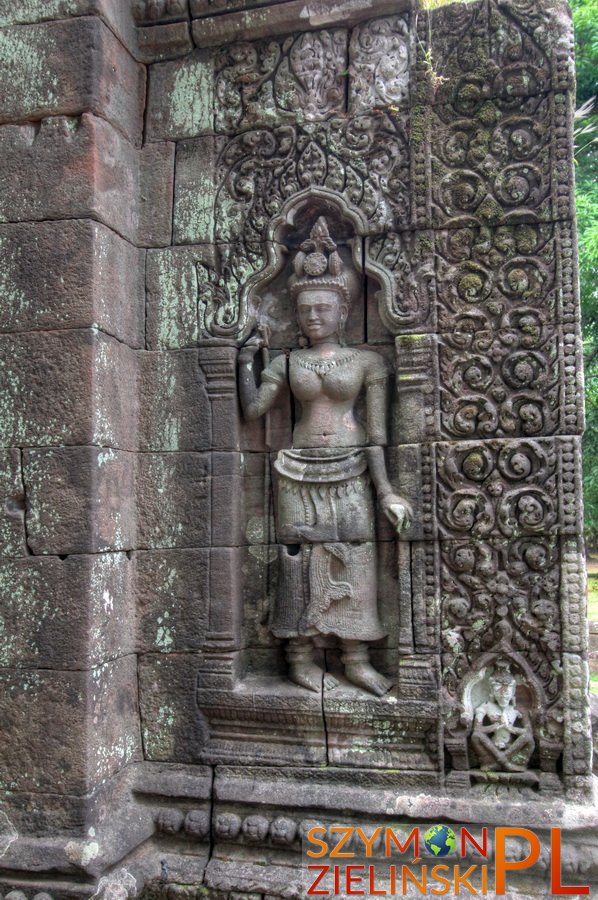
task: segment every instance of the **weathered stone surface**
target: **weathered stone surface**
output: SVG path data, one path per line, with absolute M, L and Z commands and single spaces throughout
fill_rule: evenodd
M 0 127 L 0 146 L 4 163 L 0 175 L 0 220 L 9 222 L 89 217 L 100 220 L 134 243 L 137 229 L 137 162 L 135 149 L 117 130 L 100 118 L 85 113 L 79 118 L 57 117 L 43 120 L 41 124 L 7 125 Z
M 2 90 L 5 100 L 0 117 L 0 122 L 41 119 L 48 116 L 73 115 L 91 112 L 109 120 L 137 145 L 141 142 L 144 91 L 143 70 L 132 58 L 110 30 L 99 18 L 86 17 L 56 22 L 8 27 L 0 33 L 0 68 L 4 81 Z
M 216 163 L 218 156 L 224 145 L 225 139 L 220 137 L 204 136 L 194 140 L 182 141 L 177 144 L 173 231 L 174 244 L 197 243 L 213 243 L 215 238 L 215 207 L 218 184 L 216 173 Z
M 579 437 L 553 438 L 528 439 L 405 445 L 387 450 L 391 481 L 399 493 L 411 503 L 414 513 L 411 526 L 400 539 L 413 540 L 472 538 L 477 539 L 502 538 L 513 540 L 530 536 L 577 535 L 581 533 L 580 476 L 578 469 L 580 458 Z
M 26 541 L 26 533 L 24 524 L 25 510 L 25 493 L 22 474 L 21 461 L 21 450 L 15 449 L 0 450 L 0 507 L 1 511 L 0 522 L 0 540 L 3 555 L 9 557 L 26 555 L 28 551 Z
M 85 672 L 67 672 L 29 669 L 0 669 L 0 710 L 5 738 L 0 749 L 0 758 L 5 776 L 4 787 L 19 791 L 86 794 L 139 756 L 138 726 L 134 723 L 137 715 L 136 660 L 133 655 Z
M 0 440 L 4 445 L 34 446 L 95 443 L 132 449 L 135 444 L 135 359 L 131 350 L 119 342 L 92 329 L 51 332 L 32 332 L 0 336 L 0 346 L 3 357 L 6 389 L 2 406 L 3 413 Z
M 170 143 L 145 144 L 140 152 L 139 163 L 139 183 L 137 196 L 138 202 L 138 219 L 137 240 L 141 246 L 161 246 L 171 244 L 172 216 L 174 180 L 175 145 Z
M 18 3 L 13 3 L 7 0 L 0 11 L 0 27 L 17 24 L 29 24 L 84 15 L 99 15 L 115 33 L 122 38 L 125 46 L 131 49 L 135 44 L 132 18 L 126 4 L 118 0 L 22 0 Z
M 573 41 L 570 9 L 566 0 L 552 0 L 531 6 L 523 0 L 515 0 L 507 9 L 497 0 L 488 3 L 475 0 L 467 5 L 451 3 L 418 16 L 418 66 L 417 95 L 431 103 L 452 101 L 456 114 L 465 117 L 480 108 L 487 99 L 497 97 L 513 100 L 551 90 L 566 90 L 572 88 L 575 79 L 572 48 Z
M 210 449 L 210 428 L 209 405 L 205 389 L 204 380 L 198 361 L 198 351 L 190 351 L 144 352 L 138 354 L 138 391 L 140 415 L 139 426 L 139 449 L 143 451 L 200 451 Z
M 214 124 L 214 73 L 213 54 L 197 51 L 184 59 L 154 65 L 150 68 L 146 132 L 147 140 L 176 140 L 195 137 L 213 130 Z
M 349 25 L 377 15 L 393 14 L 411 9 L 406 0 L 364 0 L 358 4 L 351 0 L 338 0 L 333 7 L 325 0 L 317 0 L 306 5 L 305 0 L 293 0 L 281 4 L 280 8 L 275 10 L 253 9 L 256 0 L 234 0 L 233 10 L 241 8 L 240 12 L 233 12 L 228 15 L 217 15 L 206 20 L 206 0 L 193 0 L 192 15 L 203 17 L 193 23 L 193 35 L 196 45 L 200 47 L 217 46 L 238 40 L 240 35 L 249 40 L 264 38 L 272 33 L 273 17 L 275 13 L 276 31 L 283 34 L 310 28 L 323 28 L 340 24 Z M 217 0 L 221 8 L 224 0 Z
M 91 556 L 71 556 L 66 559 L 29 557 L 19 560 L 4 559 L 1 564 L 0 601 L 2 611 L 0 635 L 0 665 L 4 667 L 69 670 L 74 669 L 85 670 L 133 652 L 133 640 L 129 624 L 133 611 L 132 564 L 124 554 L 111 554 Z
M 581 338 L 576 329 L 542 328 L 529 324 L 523 329 L 492 332 L 479 332 L 475 335 L 454 333 L 438 340 L 438 366 L 439 398 L 435 405 L 441 410 L 440 425 L 443 436 L 459 439 L 471 436 L 488 437 L 537 437 L 555 434 L 580 434 L 584 427 L 583 404 L 583 362 Z
M 261 125 L 268 126 L 289 122 L 320 121 L 334 115 L 343 115 L 346 110 L 346 87 L 343 73 L 347 71 L 347 31 L 339 29 L 302 33 L 290 38 L 278 38 L 269 37 L 268 41 L 222 47 L 215 57 L 214 127 L 216 131 L 235 134 Z M 319 60 L 316 75 L 313 66 L 314 58 Z
M 209 581 L 209 550 L 205 549 L 194 550 L 136 551 L 132 557 L 136 575 L 137 649 L 140 653 L 158 652 L 163 653 L 197 651 L 203 646 L 208 625 Z
M 155 24 L 157 22 L 175 22 L 189 18 L 188 0 L 134 0 L 132 7 L 133 14 L 137 23 L 144 24 Z
M 30 547 L 35 554 L 52 554 L 93 553 L 132 549 L 135 545 L 135 526 L 134 457 L 130 453 L 93 447 L 72 447 L 74 448 L 29 450 L 24 451 L 24 478 L 27 497 L 26 521 Z
M 270 505 L 272 485 L 269 456 L 265 453 L 212 452 L 212 543 L 223 547 L 267 544 L 273 541 L 274 530 Z
M 145 759 L 175 762 L 198 762 L 206 737 L 205 724 L 196 706 L 196 694 L 197 676 L 202 656 L 196 653 L 145 654 L 139 660 L 139 690 L 142 733 Z
M 146 277 L 147 300 L 146 339 L 148 350 L 178 349 L 197 345 L 199 337 L 198 312 L 198 277 L 197 266 L 213 266 L 214 248 L 209 245 L 201 245 L 196 247 L 175 247 L 162 250 L 150 250 L 147 254 Z
M 109 229 L 89 219 L 68 221 L 28 223 L 0 226 L 0 251 L 3 303 L 0 312 L 0 330 L 4 332 L 88 327 L 93 325 L 133 347 L 143 346 L 144 306 L 142 253 Z
M 373 109 L 383 109 L 391 106 L 396 113 L 401 105 L 409 104 L 410 55 L 409 18 L 405 16 L 395 16 L 382 19 L 374 19 L 356 27 L 351 34 L 349 53 L 350 66 L 348 72 L 349 79 L 348 104 L 350 113 L 369 112 Z
M 459 227 L 465 216 L 480 225 L 504 225 L 526 222 L 533 223 L 572 218 L 573 212 L 572 200 L 573 168 L 568 148 L 573 120 L 573 99 L 565 94 L 547 93 L 520 99 L 514 108 L 513 101 L 496 99 L 484 103 L 479 110 L 465 118 L 456 118 L 452 107 L 440 105 L 433 108 L 419 107 L 412 111 L 412 147 L 415 173 L 414 224 L 418 227 Z M 431 167 L 432 176 L 424 181 L 416 176 Z
M 140 549 L 151 548 L 204 547 L 210 544 L 211 521 L 209 457 L 205 454 L 188 452 L 164 453 L 141 453 L 137 459 L 136 489 L 137 497 L 137 545 Z
M 190 26 L 188 22 L 176 22 L 146 27 L 138 27 L 136 31 L 137 39 L 136 57 L 142 62 L 147 64 L 170 60 L 188 55 L 194 47 L 190 31 Z

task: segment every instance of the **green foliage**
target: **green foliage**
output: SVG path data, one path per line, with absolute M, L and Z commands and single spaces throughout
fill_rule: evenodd
M 598 0 L 572 0 L 571 4 L 575 29 L 576 47 L 577 103 L 581 105 L 596 94 L 596 86 L 598 59 Z
M 576 124 L 576 188 L 582 315 L 586 380 L 586 432 L 584 440 L 585 533 L 590 547 L 598 547 L 598 145 L 595 140 L 598 127 L 598 116 L 589 103 L 598 91 L 598 0 L 571 0 L 576 40 L 577 107 L 586 106 L 586 113 Z

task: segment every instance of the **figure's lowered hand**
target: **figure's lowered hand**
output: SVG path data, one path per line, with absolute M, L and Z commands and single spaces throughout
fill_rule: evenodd
M 388 494 L 382 500 L 382 507 L 385 514 L 397 532 L 399 534 L 410 526 L 412 519 L 412 511 L 410 505 L 402 498 L 395 494 Z

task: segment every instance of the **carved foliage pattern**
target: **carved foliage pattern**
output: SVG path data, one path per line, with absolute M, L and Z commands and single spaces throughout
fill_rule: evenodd
M 375 108 L 393 107 L 407 100 L 409 96 L 409 33 L 408 18 L 395 16 L 372 20 L 354 29 L 351 37 L 350 50 L 350 83 L 349 112 L 354 114 Z
M 441 418 L 443 432 L 456 438 L 524 435 L 528 437 L 551 434 L 559 429 L 562 407 L 562 384 L 564 377 L 559 352 L 559 334 L 546 329 L 529 328 L 524 331 L 483 332 L 447 335 L 440 340 Z M 572 430 L 569 424 L 562 430 Z
M 534 441 L 530 440 L 449 444 L 437 444 L 436 456 L 438 528 L 442 537 L 485 539 L 496 537 L 515 539 L 526 536 L 577 533 L 580 526 L 577 498 L 580 490 L 576 461 L 579 457 L 579 444 L 576 438 L 563 438 L 555 440 Z
M 215 269 L 200 263 L 196 264 L 198 291 L 198 313 L 200 333 L 216 337 L 236 337 L 243 323 L 239 322 L 240 301 L 241 291 L 251 277 L 264 266 L 265 258 L 263 246 L 255 244 L 238 242 L 231 245 L 221 245 L 217 247 L 218 264 Z
M 307 32 L 279 41 L 234 44 L 222 49 L 217 58 L 215 127 L 219 132 L 233 132 L 252 127 L 259 123 L 325 119 L 332 114 L 345 112 L 345 83 L 347 64 L 347 32 L 341 29 L 327 31 Z
M 435 107 L 429 119 L 433 184 L 431 221 L 438 226 L 460 224 L 464 217 L 471 217 L 471 224 L 504 224 L 526 221 L 547 221 L 567 212 L 569 171 L 553 163 L 555 132 L 560 127 L 569 128 L 567 108 L 563 108 L 563 98 L 551 94 L 535 96 L 518 102 L 516 110 L 509 110 L 510 101 L 489 100 L 475 113 L 456 119 L 452 107 Z
M 325 187 L 338 193 L 364 213 L 374 231 L 393 230 L 399 222 L 404 226 L 408 223 L 408 144 L 405 132 L 389 115 L 377 113 L 349 119 L 336 118 L 308 127 L 287 125 L 272 129 L 260 128 L 240 134 L 229 143 L 220 157 L 219 189 L 216 202 L 217 241 L 240 237 L 249 242 L 264 239 L 267 225 L 280 210 L 284 201 L 303 189 L 310 187 Z
M 472 3 L 447 5 L 419 19 L 420 63 L 425 63 L 425 53 L 431 51 L 435 68 L 443 80 L 438 89 L 439 102 L 454 102 L 456 112 L 465 112 L 474 103 L 494 96 L 515 98 L 545 91 L 567 89 L 573 82 L 571 22 L 563 4 L 554 4 L 552 9 L 531 0 L 477 0 Z
M 391 232 L 383 236 L 371 238 L 366 246 L 366 252 L 370 258 L 385 268 L 391 275 L 394 284 L 393 303 L 388 318 L 392 320 L 395 332 L 406 330 L 424 330 L 433 326 L 436 309 L 436 276 L 433 252 L 434 237 L 431 232 Z
M 558 597 L 560 582 L 560 547 L 557 541 L 542 537 L 526 537 L 510 542 L 493 539 L 477 543 L 469 541 L 450 542 L 441 546 L 442 628 L 444 680 L 446 686 L 454 693 L 471 660 L 488 651 L 507 637 L 514 650 L 523 654 L 541 682 L 549 699 L 556 699 L 559 688 L 559 666 L 554 664 L 560 657 L 561 641 Z

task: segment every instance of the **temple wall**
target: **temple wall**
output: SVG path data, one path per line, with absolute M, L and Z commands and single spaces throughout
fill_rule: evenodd
M 598 879 L 591 755 L 580 466 L 583 402 L 572 151 L 574 76 L 570 14 L 566 0 L 473 0 L 428 11 L 407 0 L 272 0 L 57 0 L 0 3 L 0 367 L 4 387 L 0 420 L 3 562 L 0 577 L 0 780 L 0 886 L 65 899 L 93 894 L 102 875 L 133 892 L 123 872 L 158 895 L 300 897 L 301 836 L 309 822 L 496 825 L 563 826 L 568 839 L 564 872 L 574 883 Z M 347 345 L 381 353 L 392 371 L 387 462 L 392 485 L 413 507 L 412 525 L 398 537 L 380 514 L 377 520 L 379 610 L 389 636 L 371 649 L 373 660 L 396 687 L 378 699 L 350 687 L 313 695 L 288 682 L 283 643 L 272 636 L 267 618 L 280 584 L 272 464 L 277 451 L 290 445 L 294 414 L 287 394 L 262 422 L 247 423 L 239 410 L 237 354 L 258 321 L 270 325 L 270 357 L 298 347 L 297 326 L 287 287 L 292 255 L 319 215 L 326 215 L 345 265 L 353 265 L 361 284 L 347 324 Z M 487 777 L 477 763 L 466 721 L 501 665 L 517 678 L 517 702 L 530 718 L 534 750 L 519 777 Z M 545 897 L 546 865 L 512 895 Z M 323 642 L 319 658 L 339 673 L 338 647 Z

